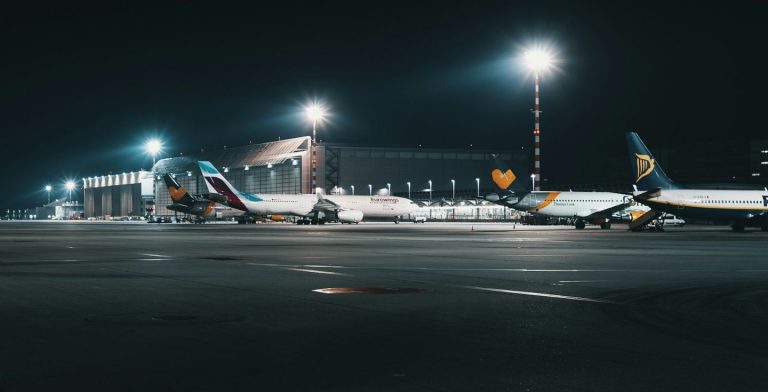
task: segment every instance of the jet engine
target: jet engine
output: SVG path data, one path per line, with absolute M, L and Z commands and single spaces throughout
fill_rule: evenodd
M 359 223 L 363 218 L 363 212 L 358 210 L 344 210 L 336 212 L 336 216 L 339 221 L 343 223 Z

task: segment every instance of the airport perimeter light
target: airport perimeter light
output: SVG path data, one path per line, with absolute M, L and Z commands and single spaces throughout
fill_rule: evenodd
M 50 193 L 52 190 L 52 186 L 50 185 L 46 185 L 44 189 L 45 189 L 46 193 L 47 191 L 48 204 L 50 204 Z
M 161 152 L 163 147 L 161 141 L 157 139 L 151 139 L 145 143 L 145 148 L 146 152 L 152 156 L 153 160 L 153 167 L 156 160 L 157 155 Z
M 541 131 L 540 122 L 541 113 L 540 106 L 540 74 L 553 68 L 555 61 L 552 51 L 542 47 L 527 49 L 523 57 L 525 63 L 529 70 L 534 73 L 535 85 L 535 107 L 533 112 L 535 118 L 534 133 L 534 167 L 535 183 L 540 184 L 540 135 Z M 535 191 L 541 190 L 534 186 Z
M 313 102 L 305 107 L 305 112 L 308 118 L 312 123 L 312 132 L 311 165 L 311 189 L 315 190 L 317 181 L 316 175 L 317 169 L 316 146 L 317 142 L 316 135 L 317 123 L 323 121 L 326 115 L 326 111 L 324 107 L 317 102 Z
M 326 111 L 324 107 L 318 103 L 315 102 L 305 107 L 305 112 L 308 118 L 312 122 L 313 130 L 312 141 L 314 145 L 317 142 L 316 137 L 316 131 L 317 123 L 324 120 L 326 115 Z
M 75 187 L 75 182 L 71 180 L 70 180 L 65 183 L 65 187 L 68 191 L 69 196 L 68 199 L 69 204 L 71 205 L 72 203 L 71 197 L 72 191 Z

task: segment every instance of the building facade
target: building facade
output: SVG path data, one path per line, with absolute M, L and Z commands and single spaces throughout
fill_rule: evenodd
M 175 215 L 165 207 L 172 204 L 162 176 L 170 173 L 190 194 L 206 194 L 208 190 L 197 164 L 199 160 L 210 161 L 238 190 L 249 193 L 267 193 L 288 194 L 311 193 L 311 151 L 313 147 L 309 136 L 259 144 L 254 144 L 158 160 L 151 171 L 92 177 L 84 179 L 85 217 L 103 218 L 120 216 L 145 215 L 147 206 L 154 200 L 154 215 Z M 365 147 L 337 144 L 316 144 L 318 191 L 325 193 L 366 195 L 371 194 L 392 194 L 431 204 L 450 202 L 457 204 L 463 200 L 474 201 L 476 197 L 495 190 L 490 180 L 490 153 L 500 153 L 502 158 L 527 171 L 527 158 L 524 152 L 454 149 L 442 149 L 383 147 Z M 530 181 L 525 174 L 521 174 L 523 181 Z

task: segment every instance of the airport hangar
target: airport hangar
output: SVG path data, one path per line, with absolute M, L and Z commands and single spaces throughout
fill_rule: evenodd
M 527 150 L 438 149 L 434 148 L 367 147 L 341 144 L 319 143 L 313 147 L 310 136 L 247 145 L 158 160 L 151 171 L 140 171 L 83 178 L 84 218 L 107 219 L 111 217 L 144 216 L 147 202 L 155 200 L 155 215 L 164 216 L 175 215 L 165 207 L 172 204 L 162 177 L 166 173 L 172 174 L 190 193 L 199 194 L 208 192 L 197 165 L 198 160 L 211 161 L 238 190 L 250 193 L 269 193 L 286 194 L 311 193 L 311 160 L 312 148 L 316 148 L 318 189 L 323 193 L 364 195 L 371 194 L 385 195 L 391 190 L 392 195 L 407 197 L 413 199 L 435 207 L 435 211 L 429 211 L 432 218 L 448 218 L 451 212 L 440 211 L 440 207 L 475 206 L 476 196 L 496 190 L 490 182 L 490 153 L 499 153 L 503 159 L 527 170 L 528 164 Z M 507 219 L 512 214 L 503 207 L 487 205 L 483 213 L 486 219 Z M 474 210 L 460 213 L 479 216 L 481 212 Z

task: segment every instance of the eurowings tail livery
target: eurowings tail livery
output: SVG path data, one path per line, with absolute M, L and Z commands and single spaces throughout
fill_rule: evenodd
M 166 185 L 173 204 L 166 206 L 169 210 L 202 218 L 216 215 L 225 216 L 238 216 L 243 214 L 243 212 L 235 209 L 217 204 L 217 202 L 222 202 L 226 203 L 226 201 L 216 197 L 207 198 L 203 196 L 194 196 L 190 194 L 169 174 L 165 174 L 163 178 Z

